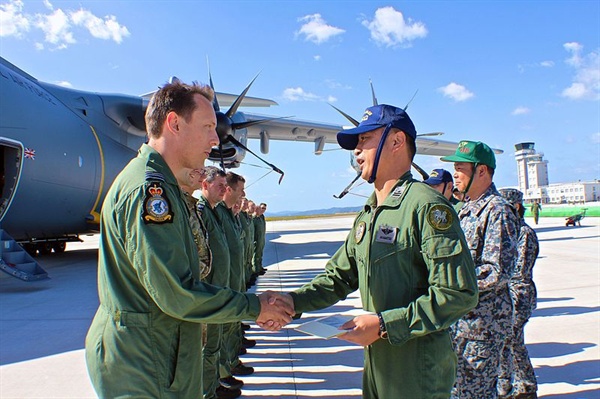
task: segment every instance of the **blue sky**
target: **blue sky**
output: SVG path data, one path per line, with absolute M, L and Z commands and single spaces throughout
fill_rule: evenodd
M 0 55 L 41 80 L 96 92 L 140 94 L 152 91 L 174 74 L 184 81 L 208 81 L 207 56 L 216 90 L 239 94 L 257 72 L 261 73 L 248 95 L 273 99 L 280 105 L 267 109 L 248 109 L 249 112 L 347 125 L 347 121 L 326 103 L 331 103 L 358 119 L 371 103 L 369 79 L 373 80 L 379 102 L 404 106 L 418 89 L 418 93 L 408 109 L 419 133 L 442 131 L 444 140 L 478 139 L 506 152 L 499 156 L 495 180 L 499 187 L 518 185 L 513 144 L 532 140 L 549 161 L 550 183 L 600 179 L 600 1 L 587 1 L 149 1 L 12 1 L 0 1 Z M 346 151 L 329 151 L 320 156 L 312 155 L 313 144 L 271 142 L 270 153 L 264 157 L 287 173 L 281 185 L 277 185 L 277 175 L 271 174 L 259 180 L 267 171 L 252 165 L 260 165 L 250 154 L 237 172 L 247 177 L 248 198 L 267 203 L 271 212 L 361 205 L 371 188 L 365 183 L 341 201 L 333 198 L 355 177 Z M 417 156 L 416 160 L 425 170 L 451 166 L 434 157 Z M 249 147 L 258 153 L 258 142 L 252 141 Z

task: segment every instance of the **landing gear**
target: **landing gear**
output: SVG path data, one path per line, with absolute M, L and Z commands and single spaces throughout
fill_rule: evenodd
M 47 255 L 53 252 L 57 254 L 65 253 L 66 247 L 66 241 L 60 241 L 58 242 L 37 242 L 39 243 L 31 242 L 23 243 L 22 246 L 27 252 L 27 253 L 33 257 L 40 255 Z
M 66 242 L 57 242 L 52 245 L 52 249 L 53 249 L 55 253 L 62 253 L 65 251 L 66 247 Z

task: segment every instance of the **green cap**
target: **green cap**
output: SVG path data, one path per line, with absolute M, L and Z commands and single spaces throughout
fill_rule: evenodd
M 475 163 L 489 166 L 493 169 L 496 169 L 496 164 L 494 152 L 489 146 L 481 142 L 468 141 L 464 140 L 459 143 L 454 155 L 442 157 L 441 160 L 447 162 L 460 162 Z

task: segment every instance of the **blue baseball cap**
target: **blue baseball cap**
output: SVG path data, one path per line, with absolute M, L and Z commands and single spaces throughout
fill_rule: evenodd
M 357 127 L 341 131 L 337 133 L 337 141 L 342 148 L 349 150 L 354 150 L 358 143 L 358 135 L 364 133 L 389 125 L 401 130 L 416 140 L 416 130 L 414 125 L 407 113 L 403 109 L 389 105 L 384 104 L 372 106 L 366 109 L 364 113 L 361 121 Z
M 444 183 L 453 183 L 453 178 L 450 172 L 444 169 L 435 169 L 430 173 L 430 177 L 423 182 L 431 186 L 438 185 Z

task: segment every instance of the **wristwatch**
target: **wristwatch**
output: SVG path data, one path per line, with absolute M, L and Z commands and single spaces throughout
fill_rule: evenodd
M 377 314 L 379 321 L 379 337 L 383 339 L 388 339 L 388 334 L 382 314 L 378 312 Z

